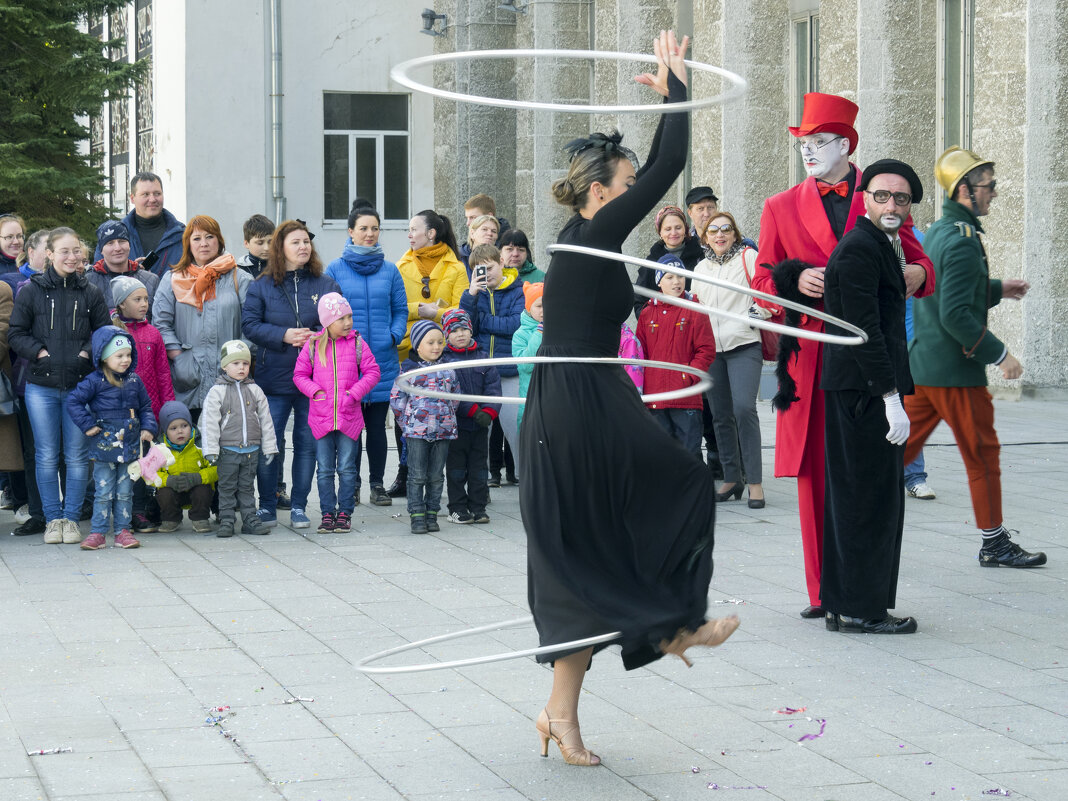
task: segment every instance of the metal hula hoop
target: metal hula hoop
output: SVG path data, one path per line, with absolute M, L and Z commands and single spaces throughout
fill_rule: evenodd
M 634 291 L 641 295 L 684 308 L 746 323 L 752 327 L 809 340 L 849 346 L 859 345 L 868 342 L 867 333 L 862 329 L 846 321 L 800 303 L 763 292 L 725 280 L 699 274 L 692 271 L 624 254 L 576 245 L 554 244 L 546 247 L 546 252 L 550 254 L 558 251 L 575 253 L 614 260 L 680 276 L 772 302 L 777 305 L 789 308 L 851 332 L 854 336 L 837 335 L 821 331 L 814 331 L 735 314 L 681 298 L 674 298 L 657 291 L 635 286 Z
M 393 674 L 422 672 L 458 668 L 558 652 L 613 641 L 622 636 L 620 631 L 558 644 L 445 662 L 389 667 L 370 667 L 371 664 L 391 656 L 433 644 L 454 640 L 487 632 L 524 625 L 533 622 L 533 617 L 528 616 L 498 623 L 490 624 L 444 635 L 440 635 L 382 651 L 361 659 L 355 666 L 356 670 L 369 674 Z
M 413 386 L 409 380 L 413 377 L 440 371 L 444 369 L 461 369 L 507 365 L 551 363 L 617 365 L 634 365 L 688 373 L 697 377 L 698 381 L 689 387 L 641 396 L 642 402 L 649 403 L 683 398 L 703 393 L 711 389 L 713 385 L 711 377 L 707 372 L 685 364 L 642 359 L 607 357 L 534 356 L 528 357 L 492 358 L 468 360 L 460 362 L 450 362 L 445 365 L 437 364 L 408 371 L 398 376 L 395 383 L 401 391 L 418 396 L 482 404 L 492 403 L 521 404 L 526 402 L 526 398 L 515 396 L 486 396 L 442 391 Z
M 687 59 L 684 63 L 694 71 L 718 75 L 734 84 L 730 89 L 712 97 L 665 104 L 616 105 L 612 106 L 542 102 L 496 98 L 451 91 L 420 83 L 411 78 L 408 73 L 414 69 L 440 63 L 481 59 L 506 59 L 530 57 L 547 57 L 581 59 L 604 59 L 658 64 L 656 56 L 609 51 L 551 49 L 496 49 L 435 54 L 408 60 L 393 67 L 390 74 L 392 80 L 412 90 L 455 101 L 507 108 L 589 114 L 670 113 L 686 112 L 721 104 L 740 97 L 746 92 L 747 84 L 742 77 L 725 69 Z

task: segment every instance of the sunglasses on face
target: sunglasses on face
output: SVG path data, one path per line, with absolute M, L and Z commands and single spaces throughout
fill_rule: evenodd
M 996 191 L 997 180 L 996 179 L 984 184 L 976 184 L 973 188 L 985 188 L 992 192 Z
M 720 231 L 727 233 L 731 233 L 734 229 L 730 222 L 722 225 L 708 225 L 706 229 L 706 233 L 714 233 Z
M 422 297 L 425 299 L 430 299 L 431 295 L 430 284 L 430 277 L 423 277 L 422 280 L 423 285 L 422 288 Z

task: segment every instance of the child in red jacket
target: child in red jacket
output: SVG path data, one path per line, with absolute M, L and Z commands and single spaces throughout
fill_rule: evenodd
M 647 359 L 688 365 L 706 371 L 715 358 L 716 350 L 714 337 L 708 316 L 653 299 L 641 310 L 636 333 Z M 702 432 L 702 407 L 700 394 L 684 398 L 646 404 L 664 429 L 700 458 L 700 447 Z M 686 372 L 646 367 L 644 373 L 644 394 L 653 394 L 691 386 L 699 379 Z M 685 278 L 658 270 L 654 277 L 661 292 L 672 297 L 692 299 L 685 291 Z M 675 259 L 672 263 L 681 268 L 683 263 Z

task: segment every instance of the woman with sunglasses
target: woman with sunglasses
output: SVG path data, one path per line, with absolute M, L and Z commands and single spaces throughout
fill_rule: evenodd
M 406 334 L 397 347 L 400 364 L 406 360 L 411 349 L 410 336 L 412 325 L 421 319 L 434 320 L 440 327 L 443 314 L 449 310 L 459 308 L 460 298 L 470 285 L 466 269 L 459 257 L 455 234 L 448 218 L 431 210 L 423 210 L 411 218 L 408 231 L 409 249 L 395 264 L 403 280 L 408 309 Z M 395 435 L 401 455 L 400 469 L 396 479 L 386 492 L 391 497 L 404 497 L 406 493 L 407 468 L 404 449 L 399 427 L 395 427 Z
M 764 508 L 765 502 L 762 487 L 761 438 L 756 403 L 762 365 L 761 337 L 758 330 L 746 324 L 710 314 L 717 352 L 709 372 L 713 379 L 713 387 L 708 394 L 725 482 L 715 496 L 718 502 L 741 498 L 743 466 L 749 489 L 748 508 Z M 731 282 L 744 287 L 750 286 L 758 252 L 744 243 L 735 219 L 728 212 L 718 212 L 699 233 L 708 255 L 695 266 L 695 273 Z M 773 311 L 755 305 L 749 296 L 700 281 L 693 281 L 693 292 L 704 306 L 743 315 L 770 317 Z

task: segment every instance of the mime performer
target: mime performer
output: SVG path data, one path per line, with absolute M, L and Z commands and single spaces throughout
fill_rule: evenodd
M 771 268 L 789 258 L 807 263 L 795 278 L 798 292 L 822 306 L 824 268 L 840 239 L 865 212 L 863 193 L 857 190 L 862 174 L 847 158 L 856 148 L 858 137 L 854 126 L 859 107 L 844 97 L 821 93 L 807 93 L 800 126 L 788 128 L 797 141 L 808 177 L 801 183 L 769 198 L 765 203 L 760 225 L 759 250 L 753 288 L 778 295 Z M 796 400 L 776 417 L 775 476 L 784 477 L 797 476 L 800 522 L 809 605 L 800 613 L 803 618 L 824 617 L 820 597 L 825 484 L 824 436 L 824 397 L 819 388 L 823 348 L 822 343 L 800 339 L 800 350 L 787 366 L 796 388 Z M 907 295 L 926 296 L 934 291 L 934 270 L 913 233 L 911 216 L 902 228 L 900 237 L 907 263 L 904 274 Z M 823 322 L 805 315 L 800 326 L 809 331 L 823 331 Z

